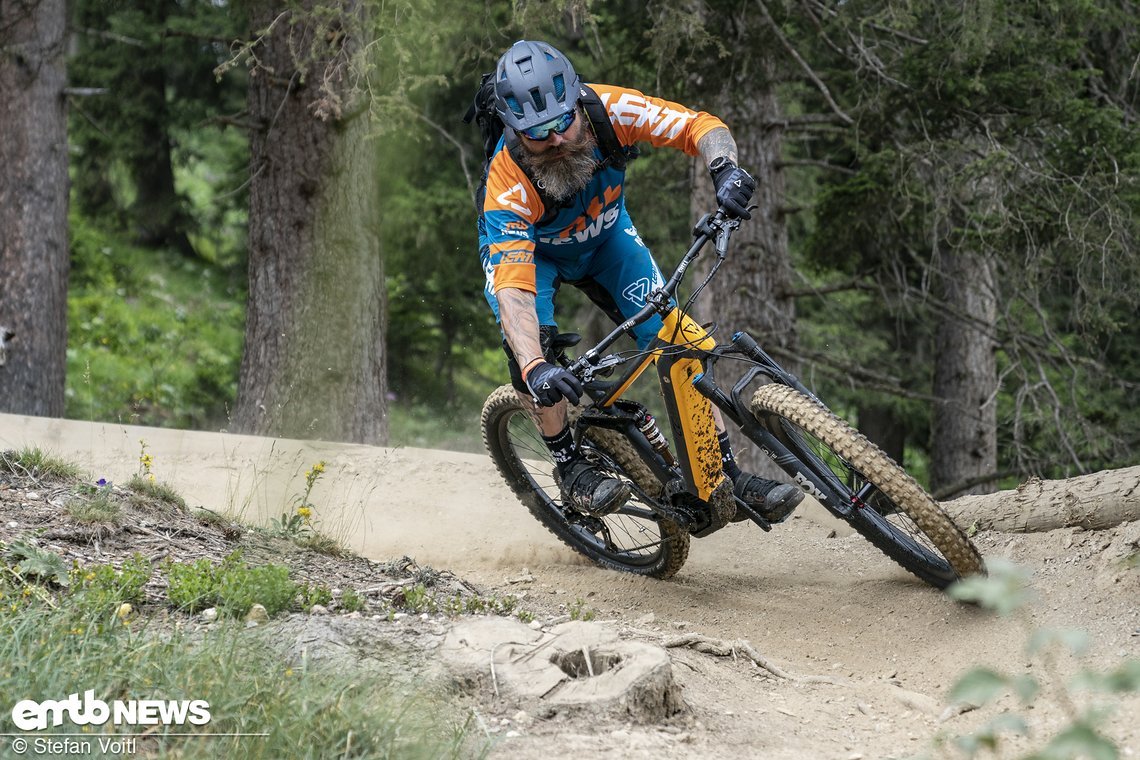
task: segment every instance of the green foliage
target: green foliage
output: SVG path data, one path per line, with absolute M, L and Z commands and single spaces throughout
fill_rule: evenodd
M 201 699 L 209 705 L 210 723 L 202 728 L 187 725 L 174 734 L 152 735 L 153 755 L 192 758 L 239 757 L 260 760 L 297 756 L 299 747 L 310 757 L 341 757 L 460 758 L 479 754 L 459 709 L 423 691 L 408 692 L 373 676 L 362 681 L 359 674 L 309 665 L 289 666 L 271 642 L 233 625 L 193 636 L 178 630 L 150 630 L 144 625 L 96 625 L 91 612 L 76 604 L 77 596 L 66 596 L 57 611 L 40 606 L 0 609 L 0 694 L 43 702 L 90 690 L 102 701 Z
M 88 486 L 81 488 L 71 497 L 67 500 L 64 511 L 79 523 L 90 525 L 119 525 L 121 521 L 121 508 L 119 502 L 113 499 L 113 493 L 110 485 L 92 487 Z
M 79 467 L 60 458 L 53 456 L 37 447 L 26 447 L 21 449 L 0 452 L 0 471 L 22 476 L 30 476 L 34 478 L 52 478 L 62 480 L 77 480 L 83 475 Z
M 270 564 L 256 567 L 239 566 L 231 568 L 220 577 L 217 589 L 219 609 L 235 617 L 245 616 L 254 603 L 261 604 L 271 617 L 290 608 L 297 590 L 296 585 L 289 578 L 289 569 L 283 566 Z
M 118 569 L 111 565 L 99 565 L 84 568 L 74 565 L 69 574 L 71 598 L 68 602 L 86 616 L 105 622 L 108 614 L 116 611 L 123 603 L 138 604 L 145 600 L 143 588 L 151 578 L 153 570 L 148 560 L 137 553 L 122 563 Z
M 121 238 L 90 225 L 72 215 L 72 274 L 69 301 L 69 339 L 66 399 L 69 418 L 110 420 L 159 426 L 214 428 L 223 426 L 235 395 L 242 340 L 243 296 L 218 269 L 168 252 L 146 250 L 126 244 Z
M 595 617 L 595 612 L 591 609 L 587 607 L 585 601 L 578 597 L 568 608 L 568 612 L 571 620 L 592 621 Z
M 218 566 L 203 557 L 189 564 L 168 562 L 164 569 L 168 580 L 168 598 L 173 605 L 188 612 L 195 612 L 214 606 L 234 617 L 244 616 L 255 603 L 261 604 L 271 616 L 291 608 L 299 590 L 297 585 L 289 579 L 288 567 L 273 564 L 251 567 L 241 561 L 240 552 L 234 551 Z M 303 592 L 311 595 L 316 593 L 310 588 Z
M 62 557 L 47 549 L 42 549 L 22 539 L 13 542 L 4 547 L 5 561 L 16 564 L 10 570 L 23 581 L 33 580 L 65 586 L 70 582 L 68 567 Z
M 306 581 L 298 585 L 296 599 L 298 611 L 307 612 L 315 605 L 320 605 L 327 608 L 333 600 L 332 590 L 323 584 L 311 584 Z
M 217 605 L 218 599 L 217 589 L 226 564 L 216 566 L 207 559 L 201 558 L 189 564 L 169 562 L 163 567 L 168 580 L 167 597 L 171 604 L 177 608 L 192 613 Z
M 170 484 L 134 474 L 127 482 L 127 487 L 139 495 L 165 502 L 177 508 L 181 511 L 187 511 L 187 506 L 185 500 Z
M 339 605 L 342 610 L 346 612 L 352 612 L 363 611 L 366 606 L 366 599 L 354 589 L 350 587 L 342 591 L 339 601 Z
M 419 613 L 427 612 L 432 613 L 438 611 L 438 605 L 435 599 L 421 582 L 413 586 L 401 589 L 402 605 L 408 612 Z

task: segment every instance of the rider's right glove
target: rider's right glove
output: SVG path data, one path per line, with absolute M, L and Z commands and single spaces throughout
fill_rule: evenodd
M 710 162 L 709 170 L 715 187 L 717 202 L 733 217 L 747 220 L 751 218 L 748 206 L 756 186 L 756 181 L 748 172 L 734 164 L 729 158 L 721 156 Z
M 583 386 L 574 375 L 562 368 L 545 361 L 539 361 L 528 368 L 524 373 L 524 380 L 539 405 L 547 407 L 553 406 L 565 397 L 573 405 L 578 403 L 583 393 Z

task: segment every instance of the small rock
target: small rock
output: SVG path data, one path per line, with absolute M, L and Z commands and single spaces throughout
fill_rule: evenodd
M 359 619 L 362 617 L 362 613 L 358 610 L 349 613 L 345 617 L 349 619 Z
M 423 613 L 419 616 L 421 620 L 426 621 L 430 619 L 430 614 L 428 613 Z
M 266 622 L 270 619 L 266 609 L 263 605 L 254 603 L 250 609 L 245 618 L 246 623 L 253 622 L 257 624 Z
M 407 617 L 407 613 L 402 612 L 398 612 L 393 614 L 392 619 L 395 621 L 400 621 Z
M 676 621 L 672 623 L 675 628 L 682 629 L 687 627 L 692 624 L 687 621 Z
M 245 623 L 245 628 L 251 628 L 256 627 L 260 624 L 254 620 L 247 620 Z
M 654 613 L 650 612 L 634 620 L 634 625 L 647 625 L 656 622 L 656 617 Z
M 318 604 L 313 604 L 309 611 L 309 615 L 325 615 L 329 614 L 328 608 L 322 605 Z
M 512 715 L 512 719 L 517 725 L 524 726 L 529 725 L 532 721 L 532 717 L 525 711 L 521 710 Z
M 9 521 L 7 525 L 10 528 L 15 528 L 19 526 L 18 522 L 14 521 Z
M 611 732 L 610 737 L 615 740 L 622 741 L 626 741 L 630 739 L 630 732 L 620 729 Z
M 506 718 L 501 718 L 498 723 L 502 726 L 507 726 L 511 723 L 510 719 Z
M 857 708 L 862 714 L 866 715 L 870 715 L 871 709 L 867 703 L 859 702 L 857 704 Z
M 505 738 L 517 738 L 521 736 L 520 732 L 516 730 L 510 730 L 505 733 Z
M 382 615 L 378 614 L 373 614 L 371 617 L 372 620 L 380 620 L 384 619 Z
M 218 617 L 218 612 L 216 608 L 211 607 L 201 611 L 201 617 L 204 622 L 211 623 L 216 621 Z
M 527 625 L 533 630 L 541 630 L 542 624 L 537 620 L 533 620 Z
M 30 501 L 36 501 L 40 500 L 41 496 L 36 492 L 26 492 L 26 498 Z
M 831 539 L 836 538 L 838 534 L 836 530 L 833 529 L 829 531 L 829 532 L 826 536 L 827 539 Z

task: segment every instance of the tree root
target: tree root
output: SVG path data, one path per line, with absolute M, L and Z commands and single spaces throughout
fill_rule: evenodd
M 667 648 L 688 647 L 700 652 L 721 657 L 732 656 L 735 660 L 740 654 L 744 655 L 760 668 L 776 678 L 794 681 L 804 681 L 804 678 L 790 674 L 772 663 L 762 655 L 746 640 L 720 640 L 694 633 L 689 633 L 665 641 L 663 646 Z

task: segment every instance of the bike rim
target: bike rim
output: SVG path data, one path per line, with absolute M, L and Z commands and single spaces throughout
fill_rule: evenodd
M 531 489 L 539 499 L 543 508 L 559 522 L 578 542 L 588 546 L 589 550 L 613 562 L 632 568 L 650 567 L 659 561 L 666 541 L 650 506 L 643 501 L 634 487 L 630 501 L 618 512 L 600 518 L 584 515 L 564 505 L 559 488 L 553 476 L 555 466 L 551 455 L 532 422 L 524 412 L 520 411 L 509 416 L 505 431 L 511 449 Z

